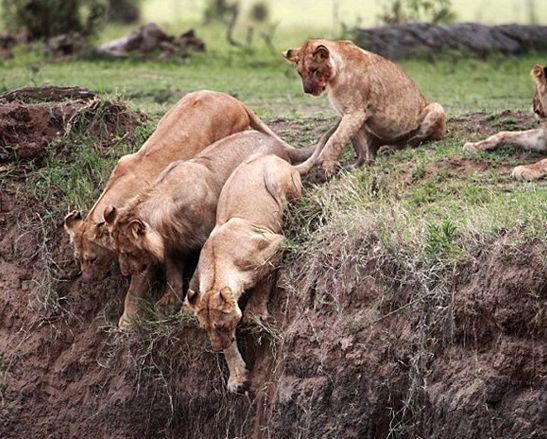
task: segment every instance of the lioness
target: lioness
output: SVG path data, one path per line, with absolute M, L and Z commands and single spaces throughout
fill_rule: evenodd
M 353 166 L 359 166 L 366 162 L 372 163 L 379 147 L 383 145 L 393 145 L 400 147 L 406 144 L 416 145 L 428 140 L 438 140 L 443 138 L 446 133 L 444 110 L 440 104 L 428 102 L 411 79 L 394 63 L 376 54 L 362 50 L 350 41 L 334 41 L 323 39 L 311 39 L 299 48 L 286 50 L 284 56 L 288 63 L 294 64 L 302 79 L 304 92 L 318 97 L 327 88 L 328 97 L 332 106 L 342 117 L 336 126 L 326 133 L 319 143 L 316 153 L 309 160 L 318 164 L 318 176 L 323 179 L 328 178 L 334 174 L 338 158 L 347 142 L 352 141 L 356 154 L 356 160 Z
M 235 331 L 242 314 L 237 301 L 246 290 L 250 296 L 245 308 L 245 317 L 257 316 L 262 319 L 268 318 L 267 303 L 271 285 L 268 279 L 280 257 L 279 245 L 284 238 L 281 232 L 282 214 L 287 203 L 300 197 L 302 189 L 300 175 L 296 168 L 280 158 L 270 155 L 259 155 L 252 157 L 237 168 L 227 181 L 219 197 L 217 210 L 216 225 L 203 247 L 185 302 L 198 317 L 201 326 L 207 331 L 213 351 L 224 351 L 230 373 L 228 389 L 234 393 L 246 384 L 248 371 L 237 346 Z
M 517 146 L 526 150 L 547 151 L 547 68 L 539 65 L 534 65 L 530 73 L 535 83 L 535 91 L 532 101 L 532 106 L 536 117 L 540 119 L 540 127 L 536 129 L 524 131 L 514 131 L 512 132 L 504 131 L 491 136 L 485 140 L 474 143 L 470 142 L 465 143 L 463 147 L 465 151 L 486 150 L 491 150 L 505 144 Z M 542 159 L 534 164 L 517 166 L 513 169 L 511 175 L 517 179 L 528 180 L 534 180 L 539 179 L 547 175 L 547 159 Z
M 215 215 L 218 197 L 222 187 L 229 176 L 239 164 L 253 154 L 258 153 L 274 154 L 288 161 L 303 161 L 311 155 L 313 148 L 297 150 L 271 136 L 254 131 L 247 131 L 229 136 L 216 142 L 190 160 L 174 162 L 163 171 L 153 185 L 142 192 L 122 208 L 112 206 L 106 209 L 104 215 L 117 251 L 121 270 L 125 274 L 137 275 L 157 263 L 166 263 L 167 289 L 161 301 L 163 307 L 176 308 L 181 304 L 182 272 L 188 255 L 201 248 L 215 224 Z M 131 290 L 126 297 L 126 309 L 120 325 L 129 325 L 135 308 L 127 305 L 135 302 L 135 295 Z
M 91 280 L 104 278 L 116 254 L 112 241 L 104 226 L 103 212 L 107 206 L 114 205 L 121 207 L 136 194 L 150 185 L 164 168 L 173 161 L 189 159 L 212 143 L 233 133 L 243 131 L 251 127 L 273 137 L 277 137 L 251 110 L 238 100 L 224 93 L 204 90 L 187 94 L 160 120 L 156 129 L 138 152 L 122 157 L 111 174 L 102 193 L 84 220 L 82 212 L 74 211 L 66 216 L 64 226 L 74 246 L 74 256 L 80 262 L 83 280 Z M 149 275 L 132 277 L 129 290 L 138 294 L 147 290 Z M 119 322 L 127 322 L 128 317 L 124 314 Z M 132 308 L 132 304 L 126 303 L 126 308 Z

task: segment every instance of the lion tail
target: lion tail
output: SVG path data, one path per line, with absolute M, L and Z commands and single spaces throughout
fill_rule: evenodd
M 295 169 L 302 175 L 306 174 L 315 166 L 317 162 L 322 149 L 320 144 L 312 145 L 308 148 L 304 148 L 301 150 L 308 149 L 312 150 L 307 158 L 300 164 L 295 166 Z
M 302 148 L 296 148 L 286 142 L 281 138 L 269 127 L 247 106 L 243 105 L 249 118 L 249 124 L 251 128 L 270 136 L 283 144 L 287 151 L 291 163 L 300 163 L 310 158 L 316 149 L 315 145 Z

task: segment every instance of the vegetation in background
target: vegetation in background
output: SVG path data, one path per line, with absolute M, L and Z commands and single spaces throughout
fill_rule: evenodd
M 74 31 L 86 36 L 97 35 L 105 16 L 105 4 L 100 0 L 2 0 L 2 16 L 4 24 L 7 28 L 14 30 L 26 29 L 31 40 L 45 39 Z
M 8 29 L 19 31 L 25 29 L 29 34 L 30 40 L 38 40 L 72 32 L 77 32 L 86 37 L 97 36 L 107 22 L 127 24 L 135 23 L 140 17 L 140 9 L 142 0 L 1 0 L 2 16 L 2 24 Z
M 455 14 L 452 9 L 451 0 L 387 0 L 384 6 L 383 12 L 378 17 L 380 21 L 386 24 L 399 24 L 411 22 L 429 22 L 433 23 L 450 22 L 455 20 Z
M 114 23 L 129 24 L 136 23 L 139 19 L 141 15 L 140 12 L 143 0 L 108 0 L 107 5 L 107 20 Z

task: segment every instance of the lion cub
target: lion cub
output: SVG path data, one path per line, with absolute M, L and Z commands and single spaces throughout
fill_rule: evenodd
M 201 248 L 214 226 L 218 197 L 225 182 L 238 165 L 255 153 L 274 154 L 288 161 L 302 162 L 311 155 L 313 149 L 296 149 L 273 137 L 256 131 L 246 131 L 232 135 L 216 142 L 190 160 L 174 162 L 163 171 L 154 183 L 121 208 L 111 206 L 105 209 L 104 216 L 117 251 L 120 268 L 123 274 L 137 276 L 158 264 L 165 264 L 167 286 L 160 303 L 162 308 L 171 311 L 182 304 L 182 274 L 189 256 Z M 130 290 L 126 297 L 125 319 L 120 325 L 130 325 L 135 310 L 136 294 Z
M 379 147 L 385 145 L 394 145 L 398 147 L 408 144 L 416 145 L 428 140 L 440 140 L 446 135 L 444 109 L 440 104 L 428 102 L 411 79 L 394 63 L 378 55 L 363 50 L 350 41 L 334 41 L 323 39 L 311 39 L 299 48 L 287 50 L 284 54 L 286 61 L 294 65 L 302 79 L 304 92 L 318 97 L 327 88 L 330 104 L 341 116 L 340 122 L 320 140 L 316 153 L 309 159 L 319 167 L 318 176 L 323 179 L 331 177 L 335 172 L 337 161 L 346 143 L 351 141 L 356 151 L 356 160 L 353 166 L 359 166 L 366 162 L 372 163 Z
M 237 301 L 246 290 L 250 295 L 244 311 L 247 319 L 255 315 L 264 320 L 268 315 L 267 308 L 270 286 L 269 278 L 281 256 L 279 246 L 284 238 L 281 232 L 282 215 L 287 203 L 300 197 L 302 188 L 299 172 L 286 161 L 271 155 L 255 155 L 239 166 L 226 182 L 219 198 L 215 227 L 203 247 L 185 302 L 198 317 L 201 326 L 207 331 L 213 351 L 224 351 L 230 374 L 227 388 L 234 393 L 246 384 L 248 371 L 237 346 L 235 335 L 236 326 L 243 315 Z
M 526 131 L 504 131 L 491 136 L 485 140 L 474 143 L 468 141 L 463 147 L 465 151 L 488 150 L 494 149 L 504 144 L 517 146 L 526 150 L 547 151 L 547 68 L 539 65 L 534 65 L 530 73 L 535 83 L 536 88 L 532 101 L 533 110 L 537 118 L 539 118 L 541 124 L 540 128 Z M 511 175 L 517 179 L 526 180 L 534 180 L 542 178 L 547 175 L 547 159 L 542 159 L 534 164 L 517 166 L 513 169 Z

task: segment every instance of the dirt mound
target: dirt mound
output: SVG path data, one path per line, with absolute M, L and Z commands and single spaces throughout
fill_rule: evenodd
M 113 137 L 120 132 L 133 132 L 132 127 L 143 121 L 143 116 L 128 111 L 125 105 L 119 102 L 101 100 L 98 96 L 89 91 L 71 87 L 46 87 L 44 88 L 29 88 L 14 90 L 0 95 L 0 161 L 29 160 L 45 156 L 49 147 L 53 147 L 58 154 L 64 146 L 66 139 L 76 132 L 81 135 L 87 135 L 101 138 L 103 146 L 111 146 Z
M 242 326 L 238 332 L 242 353 L 252 371 L 250 388 L 245 395 L 229 395 L 225 389 L 228 374 L 222 356 L 210 352 L 206 336 L 187 312 L 171 319 L 149 318 L 133 331 L 123 333 L 116 328 L 127 283 L 115 268 L 107 279 L 89 285 L 72 276 L 76 269 L 68 240 L 54 203 L 35 198 L 18 173 L 4 171 L 1 175 L 0 216 L 0 437 L 4 438 L 199 438 L 401 438 L 480 439 L 491 437 L 507 439 L 547 437 L 547 418 L 545 414 L 547 363 L 547 321 L 545 317 L 547 296 L 545 244 L 539 242 L 523 247 L 509 245 L 510 239 L 487 246 L 455 274 L 449 294 L 417 296 L 421 283 L 410 274 L 403 280 L 401 262 L 374 256 L 374 244 L 358 236 L 348 245 L 359 250 L 349 259 L 346 237 L 332 240 L 317 254 L 304 256 L 280 272 L 271 306 L 277 322 L 267 327 Z M 34 104 L 12 103 L 17 113 L 30 115 L 20 120 L 19 130 L 31 123 L 49 128 L 49 112 L 35 109 Z M 67 132 L 64 124 L 33 139 L 34 144 L 47 148 L 46 133 Z M 11 171 L 26 164 L 16 159 L 13 143 L 6 159 Z M 53 104 L 66 112 L 73 108 L 77 115 L 84 108 L 70 102 Z M 113 125 L 84 112 L 109 134 Z M 2 113 L 0 124 L 16 123 L 17 119 Z M 47 153 L 66 155 L 68 150 L 56 146 Z M 33 145 L 34 157 L 46 154 Z M 143 313 L 152 311 L 143 303 Z M 56 212 L 48 227 L 47 218 Z

